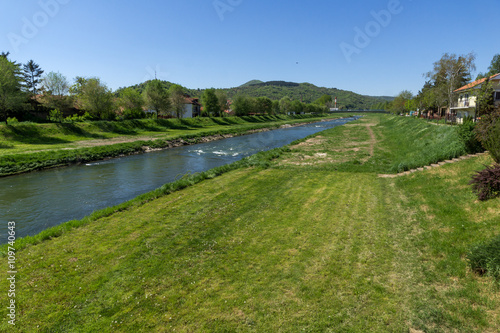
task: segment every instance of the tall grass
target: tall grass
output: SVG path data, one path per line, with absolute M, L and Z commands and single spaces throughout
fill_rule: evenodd
M 390 168 L 390 172 L 401 172 L 461 156 L 467 153 L 464 143 L 461 141 L 456 129 L 449 126 L 439 126 L 433 125 L 418 119 L 398 117 L 394 116 L 385 118 L 380 125 L 384 127 L 384 133 L 387 145 L 389 145 L 394 155 L 392 164 Z

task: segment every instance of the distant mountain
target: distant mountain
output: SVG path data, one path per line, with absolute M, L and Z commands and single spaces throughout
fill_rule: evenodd
M 257 84 L 263 83 L 263 81 L 257 80 L 252 80 L 238 87 L 245 87 Z
M 293 100 L 300 100 L 306 103 L 312 103 L 324 95 L 329 95 L 333 98 L 337 97 L 338 107 L 352 109 L 368 109 L 377 105 L 381 105 L 395 98 L 387 96 L 370 96 L 362 95 L 349 91 L 333 88 L 318 87 L 309 83 L 299 83 L 280 81 L 272 81 L 264 82 L 257 80 L 253 80 L 242 85 L 236 88 L 223 89 L 227 92 L 229 99 L 239 94 L 255 97 L 267 97 L 273 100 L 278 100 L 286 96 L 290 97 Z
M 309 83 L 299 83 L 280 81 L 271 81 L 265 82 L 258 80 L 252 80 L 238 87 L 223 89 L 231 99 L 240 94 L 252 97 L 267 97 L 273 100 L 279 100 L 284 97 L 288 96 L 293 100 L 299 100 L 305 103 L 312 103 L 324 95 L 330 95 L 333 99 L 337 96 L 337 107 L 346 109 L 362 109 L 379 108 L 388 102 L 393 100 L 395 97 L 381 96 L 370 96 L 362 95 L 349 91 L 333 88 L 318 87 Z M 201 97 L 204 90 L 184 88 L 185 92 L 193 97 Z M 147 85 L 147 81 L 130 87 L 137 90 L 142 93 Z M 173 83 L 166 81 L 162 81 L 164 87 L 168 90 Z M 114 93 L 118 94 L 124 88 L 120 88 Z

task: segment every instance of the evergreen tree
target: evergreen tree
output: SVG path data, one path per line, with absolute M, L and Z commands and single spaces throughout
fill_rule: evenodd
M 44 72 L 39 65 L 32 60 L 29 61 L 29 62 L 23 65 L 23 73 L 25 85 L 28 90 L 32 95 L 36 95 L 38 91 L 37 86 L 41 81 L 41 76 Z

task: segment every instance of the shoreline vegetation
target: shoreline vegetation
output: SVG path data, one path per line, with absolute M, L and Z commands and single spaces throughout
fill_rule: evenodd
M 260 131 L 272 130 L 285 126 L 298 126 L 327 119 L 335 119 L 343 116 L 294 115 L 296 116 L 257 116 L 222 118 L 174 119 L 168 120 L 134 120 L 119 122 L 98 122 L 67 124 L 20 124 L 8 126 L 0 125 L 0 177 L 8 176 L 45 169 L 61 167 L 119 157 L 222 139 L 229 137 L 250 134 Z
M 468 184 L 470 175 L 492 160 L 487 154 L 396 178 L 380 178 L 378 174 L 460 153 L 462 149 L 453 127 L 432 126 L 418 120 L 384 115 L 367 115 L 355 122 L 318 133 L 282 148 L 260 153 L 231 164 L 186 177 L 122 204 L 99 211 L 82 220 L 69 222 L 16 242 L 19 277 L 17 282 L 18 326 L 10 327 L 5 320 L 0 323 L 0 330 L 25 331 L 172 331 L 187 332 L 230 331 L 234 332 L 297 331 L 486 332 L 500 331 L 498 285 L 493 278 L 478 276 L 467 266 L 466 254 L 472 245 L 499 232 L 499 198 L 485 202 L 477 201 Z M 447 154 L 435 154 L 434 149 L 446 147 Z M 0 288 L 7 288 L 8 280 L 1 279 Z M 8 309 L 2 307 L 0 314 L 5 319 Z M 6 246 L 1 246 L 1 254 L 6 256 Z

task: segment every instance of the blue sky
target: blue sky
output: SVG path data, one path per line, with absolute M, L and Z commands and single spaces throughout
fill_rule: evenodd
M 62 72 L 72 83 L 75 76 L 97 76 L 112 89 L 135 84 L 154 78 L 155 70 L 158 78 L 181 84 L 189 88 L 225 88 L 238 86 L 252 79 L 309 82 L 319 86 L 348 90 L 367 95 L 396 95 L 404 89 L 417 93 L 426 81 L 422 74 L 431 70 L 433 64 L 446 52 L 460 54 L 475 52 L 477 71 L 485 72 L 493 56 L 500 52 L 497 36 L 500 26 L 498 15 L 500 4 L 498 0 L 462 1 L 410 0 L 338 1 L 334 0 L 288 1 L 240 0 L 128 0 L 33 0 L 13 1 L 1 0 L 0 51 L 10 51 L 10 59 L 23 63 L 33 58 L 46 72 Z

